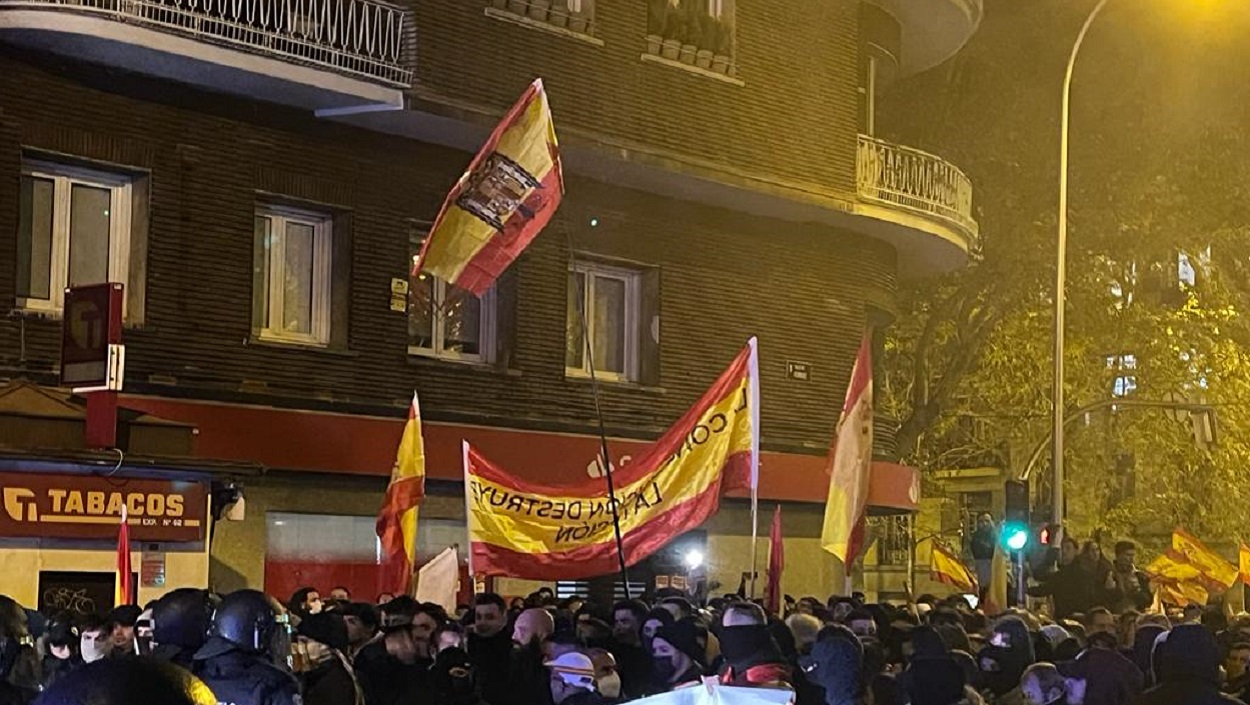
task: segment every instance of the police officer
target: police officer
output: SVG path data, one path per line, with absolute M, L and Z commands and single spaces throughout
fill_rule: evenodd
M 278 650 L 281 635 L 277 619 L 278 612 L 265 594 L 254 590 L 239 590 L 225 597 L 214 613 L 209 639 L 194 657 L 197 675 L 210 687 L 220 705 L 302 705 L 298 682 L 291 674 L 273 663 L 273 653 Z
M 190 670 L 193 668 L 193 659 L 196 653 L 206 642 L 212 621 L 213 607 L 206 591 L 193 588 L 180 588 L 163 595 L 152 607 L 151 613 L 152 631 L 152 656 Z

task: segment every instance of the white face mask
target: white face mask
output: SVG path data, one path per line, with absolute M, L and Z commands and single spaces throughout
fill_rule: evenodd
M 91 663 L 102 659 L 108 652 L 110 645 L 107 641 L 100 646 L 92 635 L 83 634 L 80 640 L 80 647 L 81 655 L 85 663 Z
M 51 654 L 56 658 L 62 660 L 68 659 L 73 655 L 69 645 L 57 646 L 59 645 L 53 645 L 50 649 Z
M 605 698 L 612 699 L 616 699 L 620 697 L 621 685 L 621 681 L 619 673 L 613 672 L 602 677 L 597 680 L 597 685 L 600 692 Z
M 316 600 L 308 604 L 308 612 L 313 615 L 321 613 L 323 609 L 323 602 L 320 600 Z

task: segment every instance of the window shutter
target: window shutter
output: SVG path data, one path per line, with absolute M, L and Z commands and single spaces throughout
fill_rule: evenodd
M 640 294 L 639 329 L 638 333 L 639 349 L 639 380 L 643 385 L 658 386 L 660 382 L 660 268 L 652 267 L 641 272 L 640 277 L 641 290 Z
M 351 291 L 353 216 L 350 211 L 340 211 L 334 213 L 332 217 L 330 250 L 331 250 L 330 316 L 329 347 L 335 349 L 348 349 L 350 338 L 349 334 Z

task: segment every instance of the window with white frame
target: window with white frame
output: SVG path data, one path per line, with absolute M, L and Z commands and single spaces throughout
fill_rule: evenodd
M 1131 396 L 1137 389 L 1137 362 L 1135 354 L 1122 354 L 1120 355 L 1111 355 L 1106 357 L 1107 370 L 1111 373 L 1112 378 L 1111 391 L 1113 397 L 1121 398 Z
M 31 161 L 24 164 L 19 185 L 19 217 L 16 286 L 19 307 L 30 311 L 59 312 L 63 306 L 64 291 L 67 287 L 110 282 L 127 283 L 129 271 L 132 197 L 132 178 L 127 176 L 48 162 Z
M 604 379 L 623 381 L 636 380 L 638 376 L 639 338 L 639 325 L 641 302 L 640 271 L 585 261 L 576 261 L 568 275 L 566 335 L 566 373 L 572 376 L 589 376 L 592 357 L 596 375 Z M 586 341 L 591 341 L 589 356 Z
M 410 354 L 471 362 L 490 362 L 494 348 L 495 332 L 496 288 L 492 287 L 480 299 L 471 293 L 425 273 L 409 281 L 408 348 Z M 420 241 L 413 243 L 412 264 L 416 263 L 420 247 Z
M 321 346 L 329 343 L 331 311 L 332 218 L 328 214 L 274 205 L 257 207 L 255 218 L 255 249 L 254 278 L 256 315 L 260 340 Z

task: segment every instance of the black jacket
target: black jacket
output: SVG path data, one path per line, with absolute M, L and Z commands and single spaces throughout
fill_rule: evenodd
M 420 705 L 433 702 L 434 695 L 430 687 L 430 660 L 421 660 L 414 664 L 406 664 L 388 653 L 383 640 L 368 645 L 357 654 L 355 662 L 355 672 L 367 705 Z
M 491 705 L 505 705 L 510 699 L 510 674 L 512 650 L 513 644 L 509 633 L 506 629 L 492 637 L 483 638 L 474 634 L 470 634 L 468 653 L 474 668 L 477 683 L 482 699 Z
M 1157 643 L 1154 656 L 1159 684 L 1148 690 L 1135 700 L 1135 705 L 1235 705 L 1243 702 L 1219 692 L 1220 678 L 1220 650 L 1214 636 L 1201 625 L 1183 624 L 1170 631 L 1165 639 Z
M 195 656 L 196 673 L 212 691 L 220 705 L 298 705 L 301 699 L 298 681 L 289 673 L 273 664 L 261 655 L 247 652 L 232 643 L 213 636 Z
M 304 693 L 303 699 L 304 705 L 357 705 L 358 692 L 356 679 L 337 655 L 318 666 L 313 670 L 301 675 Z

